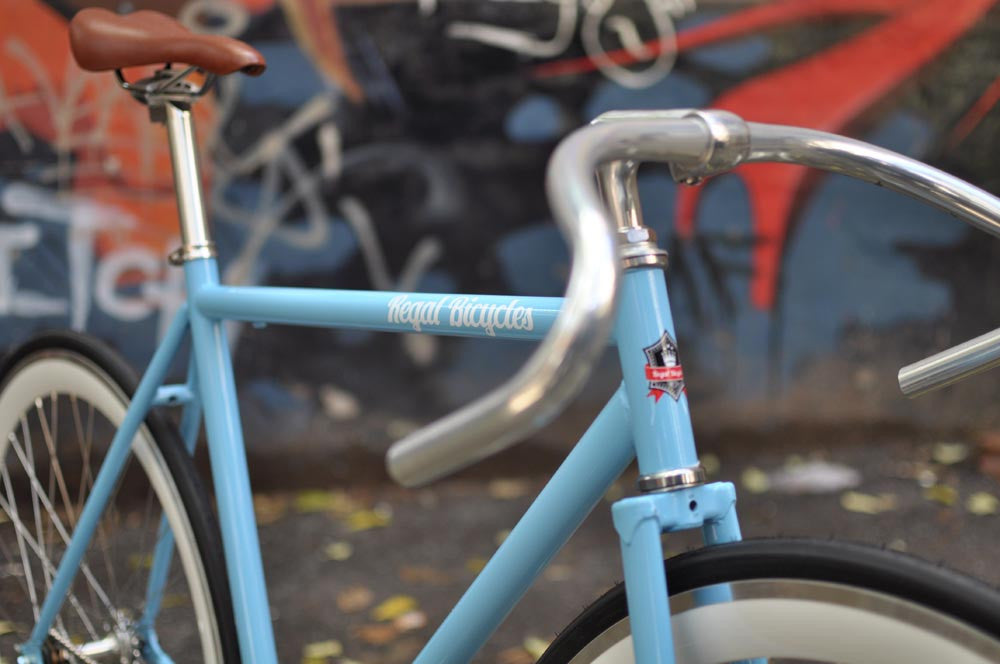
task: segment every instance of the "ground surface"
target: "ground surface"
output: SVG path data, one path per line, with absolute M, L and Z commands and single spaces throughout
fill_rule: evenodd
M 322 472 L 280 473 L 254 462 L 260 532 L 281 662 L 409 662 L 543 485 L 558 456 L 558 446 L 546 445 L 531 455 L 528 447 L 456 478 L 419 491 L 403 490 L 382 478 L 379 458 L 350 454 L 324 482 Z M 1000 580 L 993 553 L 1000 539 L 1000 516 L 996 514 L 1000 484 L 980 472 L 979 450 L 965 435 L 915 434 L 898 430 L 853 427 L 838 431 L 783 430 L 781 437 L 724 436 L 701 442 L 702 459 L 714 469 L 713 479 L 734 481 L 739 489 L 739 510 L 745 537 L 774 535 L 832 537 L 890 546 L 972 574 L 995 586 Z M 606 501 L 591 515 L 481 652 L 478 661 L 510 664 L 533 661 L 533 655 L 586 605 L 621 577 L 617 545 Z M 666 539 L 669 554 L 683 551 L 697 541 L 685 535 Z M 611 491 L 608 499 L 633 492 L 634 468 Z M 821 493 L 787 493 L 798 485 Z M 857 485 L 849 488 L 853 471 L 857 471 Z

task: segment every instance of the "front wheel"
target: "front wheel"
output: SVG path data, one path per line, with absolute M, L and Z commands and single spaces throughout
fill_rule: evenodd
M 848 664 L 897 663 L 1000 663 L 1000 594 L 978 581 L 899 553 L 832 541 L 788 540 L 753 540 L 698 550 L 668 559 L 666 566 L 677 664 L 716 664 L 756 659 L 775 662 L 834 662 Z M 537 664 L 633 664 L 634 658 L 624 589 L 621 583 L 585 610 L 552 644 Z M 728 583 L 733 601 L 699 604 L 702 590 Z

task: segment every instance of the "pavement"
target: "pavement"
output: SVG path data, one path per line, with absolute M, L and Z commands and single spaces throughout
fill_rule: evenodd
M 523 445 L 452 478 L 420 490 L 406 490 L 391 483 L 382 470 L 381 451 L 341 448 L 323 463 L 290 455 L 284 467 L 273 459 L 251 459 L 261 541 L 281 662 L 410 662 L 544 484 L 568 447 L 552 441 Z M 1000 483 L 981 470 L 990 464 L 972 433 L 958 431 L 920 432 L 892 426 L 859 425 L 838 427 L 785 427 L 770 433 L 722 433 L 700 438 L 699 451 L 714 480 L 732 481 L 738 486 L 740 520 L 745 537 L 800 536 L 844 539 L 897 549 L 972 575 L 996 587 L 1000 574 L 992 555 L 1000 538 Z M 610 522 L 609 502 L 634 492 L 635 468 L 631 468 L 615 485 L 490 640 L 475 661 L 514 664 L 531 662 L 564 625 L 621 577 L 617 540 Z M 695 533 L 665 538 L 670 556 L 699 544 Z

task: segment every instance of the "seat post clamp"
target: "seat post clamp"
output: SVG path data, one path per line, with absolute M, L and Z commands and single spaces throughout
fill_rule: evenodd
M 183 245 L 169 254 L 168 259 L 169 264 L 176 266 L 180 266 L 189 261 L 197 259 L 214 258 L 218 255 L 213 241 L 208 243 L 197 245 Z

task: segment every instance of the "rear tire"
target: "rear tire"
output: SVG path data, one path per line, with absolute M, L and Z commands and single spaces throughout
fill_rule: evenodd
M 102 515 L 71 589 L 42 650 L 47 661 L 143 661 L 150 644 L 144 641 L 138 623 L 145 608 L 147 583 L 161 519 L 165 515 L 174 536 L 173 555 L 154 628 L 161 649 L 176 662 L 239 662 L 239 653 L 219 534 L 210 503 L 176 429 L 155 410 L 150 412 L 135 438 L 131 455 Z M 112 438 L 128 407 L 137 382 L 129 366 L 112 351 L 92 338 L 73 333 L 48 333 L 21 346 L 0 365 L 0 622 L 0 661 L 17 661 L 16 645 L 27 639 L 72 531 Z
M 899 553 L 833 541 L 787 540 L 753 540 L 692 551 L 665 561 L 678 664 L 733 662 L 763 657 L 773 661 L 842 662 L 850 664 L 877 662 L 949 662 L 1000 662 L 1000 594 L 976 580 Z M 537 664 L 630 664 L 634 663 L 624 587 L 620 583 L 584 611 L 549 647 Z M 719 584 L 730 584 L 734 601 L 695 606 L 694 592 Z

